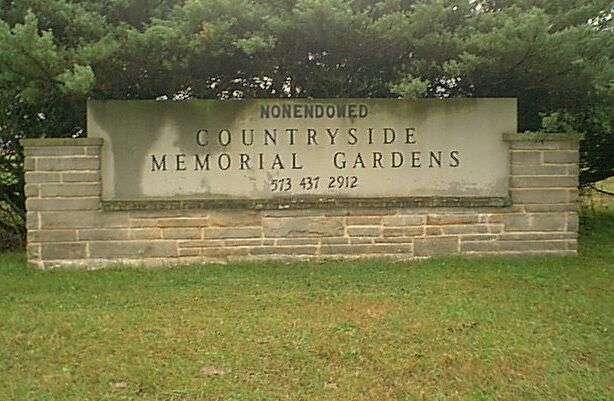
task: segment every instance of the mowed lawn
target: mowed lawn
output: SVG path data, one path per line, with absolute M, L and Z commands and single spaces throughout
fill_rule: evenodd
M 445 258 L 399 263 L 380 261 L 282 264 L 269 263 L 196 266 L 157 270 L 119 269 L 96 271 L 37 271 L 26 268 L 23 254 L 0 254 L 0 400 L 439 400 L 614 400 L 614 212 L 598 211 L 591 220 L 593 232 L 581 234 L 580 257 L 514 258 Z

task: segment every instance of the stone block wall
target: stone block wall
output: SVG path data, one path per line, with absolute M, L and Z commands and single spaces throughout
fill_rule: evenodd
M 578 146 L 581 135 L 557 134 L 533 136 L 510 134 L 503 137 L 510 145 L 510 205 L 501 207 L 334 208 L 283 210 L 196 209 L 107 211 L 102 208 L 100 162 L 102 140 L 93 138 L 24 140 L 28 243 L 27 247 L 28 263 L 40 268 L 71 267 L 94 268 L 117 264 L 158 265 L 280 258 L 292 260 L 336 258 L 382 257 L 396 259 L 456 254 L 471 255 L 576 255 L 577 249 Z

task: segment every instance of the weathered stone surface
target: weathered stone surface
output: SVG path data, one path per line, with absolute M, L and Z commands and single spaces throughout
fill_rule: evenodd
M 41 258 L 44 260 L 53 260 L 64 259 L 68 260 L 75 259 L 82 259 L 87 258 L 86 243 L 73 242 L 75 243 L 56 243 L 50 244 L 46 243 L 41 245 Z
M 178 256 L 177 241 L 156 240 L 154 241 L 92 241 L 89 245 L 91 258 L 132 258 L 136 259 L 146 257 L 174 257 Z
M 315 246 L 268 246 L 264 247 L 257 247 L 250 250 L 249 253 L 253 255 L 315 255 L 318 248 Z
M 559 165 L 527 164 L 512 164 L 511 169 L 511 175 L 522 175 L 524 176 L 529 175 L 568 175 L 570 174 L 567 166 L 563 165 Z
M 251 211 L 243 211 L 239 210 L 237 211 L 212 211 L 208 213 L 209 226 L 230 227 L 259 226 L 262 224 L 262 216 L 261 212 Z
M 39 229 L 40 225 L 40 217 L 38 212 L 27 211 L 26 216 L 26 226 L 27 230 L 35 230 Z
M 538 151 L 511 151 L 511 160 L 512 164 L 541 164 L 542 160 L 542 152 Z
M 510 191 L 513 202 L 521 204 L 526 203 L 548 204 L 563 203 L 568 203 L 569 199 L 569 189 L 511 189 Z
M 414 254 L 419 257 L 426 256 L 433 256 L 455 254 L 459 252 L 459 237 L 426 237 L 424 238 L 414 238 Z
M 496 220 L 504 224 L 506 232 L 525 231 L 557 231 L 561 232 L 565 231 L 566 221 L 566 215 L 563 213 L 532 213 L 530 214 L 517 214 L 497 216 Z
M 29 230 L 27 235 L 27 239 L 29 243 L 50 242 L 69 242 L 78 240 L 76 230 Z
M 322 245 L 320 249 L 321 255 L 362 255 L 393 254 L 406 254 L 410 257 L 413 251 L 413 244 L 363 244 L 345 245 L 339 244 L 337 245 Z
M 82 241 L 93 240 L 101 241 L 102 240 L 132 240 L 155 239 L 161 239 L 162 235 L 161 230 L 156 228 L 140 228 L 136 229 L 132 228 L 122 228 L 106 229 L 96 228 L 94 229 L 82 229 L 78 230 L 78 239 Z
M 352 237 L 379 237 L 382 232 L 381 228 L 378 226 L 351 226 L 347 228 L 348 235 Z
M 307 218 L 303 217 L 290 219 L 286 218 L 264 218 L 264 233 L 265 237 L 306 237 L 315 236 L 322 237 L 341 236 L 344 232 L 344 225 L 343 218 L 337 218 L 333 217 L 329 218 L 320 217 L 314 218 Z
M 28 184 L 49 183 L 56 182 L 60 182 L 61 177 L 60 173 L 40 172 L 27 171 L 25 174 L 25 182 Z
M 318 245 L 321 241 L 317 238 L 290 238 L 286 239 L 284 238 L 280 238 L 275 240 L 274 244 L 280 246 L 286 246 L 309 245 Z
M 48 146 L 50 147 L 30 147 L 24 148 L 24 154 L 26 157 L 31 156 L 61 156 L 82 155 L 86 155 L 86 148 L 82 146 L 58 146 L 54 147 Z
M 204 231 L 204 238 L 218 239 L 229 238 L 260 238 L 262 235 L 262 228 L 258 227 L 246 227 L 242 228 L 206 228 Z
M 127 213 L 108 213 L 96 211 L 72 211 L 68 212 L 58 211 L 52 211 L 48 212 L 41 212 L 41 229 L 48 229 L 75 228 L 83 228 L 102 227 L 107 228 L 128 227 L 129 222 Z
M 479 214 L 430 214 L 427 216 L 426 225 L 440 225 L 463 224 L 473 224 L 478 223 L 479 219 Z
M 176 218 L 165 218 L 159 219 L 157 225 L 160 227 L 205 227 L 209 225 L 209 220 L 205 217 L 186 217 L 188 218 L 181 217 Z
M 80 197 L 76 198 L 30 198 L 26 200 L 26 206 L 27 210 L 35 211 L 66 211 L 89 210 L 97 210 L 100 205 L 100 199 L 97 197 L 88 198 L 84 197 Z
M 85 183 L 100 182 L 100 173 L 96 171 L 92 172 L 85 171 L 87 172 L 61 172 L 61 178 L 62 182 L 67 183 Z
M 41 192 L 41 197 L 85 197 L 100 196 L 101 192 L 101 187 L 100 183 L 90 183 L 82 184 L 84 183 L 71 184 L 63 183 L 61 184 L 40 184 Z
M 574 164 L 578 163 L 579 157 L 579 151 L 544 151 L 544 163 L 563 164 L 569 164 L 574 163 Z
M 40 196 L 39 191 L 40 193 L 39 188 L 40 188 L 39 184 L 26 184 L 24 187 L 24 193 L 26 197 L 38 197 Z
M 348 216 L 346 221 L 347 225 L 364 225 L 373 226 L 382 224 L 382 218 L 379 216 L 350 216 L 349 218 Z
M 198 228 L 166 228 L 162 230 L 164 239 L 202 239 L 203 235 L 202 233 L 202 229 Z
M 75 156 L 76 157 L 64 157 L 60 158 L 54 157 L 41 157 L 37 158 L 37 169 L 41 171 L 68 171 L 73 170 L 77 171 L 82 170 L 99 170 L 100 166 L 100 160 L 98 157 L 88 156 L 79 157 Z
M 577 176 L 551 176 L 511 176 L 510 186 L 517 188 L 547 188 L 566 187 L 577 188 L 579 183 Z
M 396 215 L 392 216 L 387 216 L 383 217 L 382 221 L 384 226 L 394 227 L 405 226 L 410 226 L 421 225 L 425 223 L 426 216 L 422 215 Z

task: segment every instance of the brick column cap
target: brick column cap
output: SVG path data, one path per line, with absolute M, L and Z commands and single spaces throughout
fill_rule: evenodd
M 36 138 L 34 139 L 21 139 L 20 144 L 24 147 L 47 147 L 70 146 L 103 146 L 103 138 Z
M 532 141 L 536 142 L 545 141 L 581 141 L 585 139 L 585 134 L 581 133 L 554 133 L 532 132 L 528 132 L 524 133 L 503 133 L 503 141 Z

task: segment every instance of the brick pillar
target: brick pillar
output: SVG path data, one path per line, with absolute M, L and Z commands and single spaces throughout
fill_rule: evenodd
M 30 264 L 40 268 L 48 267 L 45 261 L 62 260 L 82 260 L 88 258 L 87 242 L 79 241 L 77 229 L 64 227 L 62 222 L 81 217 L 88 221 L 100 209 L 101 195 L 100 154 L 103 141 L 99 138 L 58 139 L 26 139 L 21 141 L 24 148 L 25 162 L 25 186 L 28 236 L 27 255 Z

